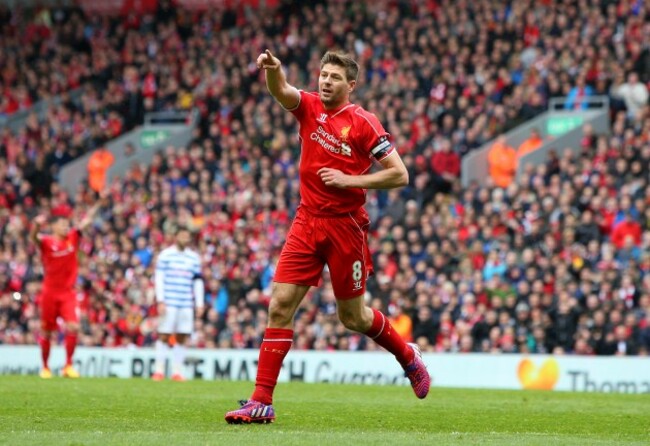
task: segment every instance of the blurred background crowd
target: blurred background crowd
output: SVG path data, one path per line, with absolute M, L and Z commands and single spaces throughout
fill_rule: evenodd
M 174 227 L 189 224 L 203 262 L 207 306 L 197 319 L 192 346 L 211 348 L 253 348 L 259 346 L 265 325 L 274 267 L 299 200 L 297 165 L 300 147 L 294 118 L 273 102 L 253 61 L 267 47 L 281 59 L 292 85 L 316 91 L 320 57 L 327 49 L 342 48 L 354 54 L 362 66 L 361 80 L 352 100 L 375 114 L 391 135 L 410 172 L 410 185 L 398 191 L 369 191 L 367 208 L 372 220 L 370 245 L 376 272 L 367 285 L 369 302 L 389 315 L 396 330 L 426 351 L 630 355 L 650 352 L 650 112 L 647 99 L 650 79 L 650 4 L 642 1 L 471 1 L 282 2 L 264 11 L 242 6 L 195 13 L 164 0 L 152 14 L 111 18 L 87 15 L 79 7 L 0 11 L 1 113 L 10 116 L 56 94 L 64 99 L 41 119 L 32 114 L 17 133 L 5 128 L 0 135 L 0 344 L 34 344 L 39 328 L 37 300 L 43 271 L 37 249 L 26 240 L 32 219 L 38 214 L 70 216 L 76 222 L 96 200 L 96 194 L 85 185 L 70 196 L 57 183 L 59 167 L 141 123 L 146 112 L 198 108 L 201 118 L 193 141 L 186 147 L 170 147 L 157 155 L 150 167 L 134 165 L 127 174 L 107 185 L 110 192 L 91 228 L 82 236 L 78 291 L 81 306 L 82 346 L 152 346 L 157 321 L 152 274 L 158 252 L 172 242 Z M 530 167 L 520 181 L 493 179 L 483 186 L 460 187 L 460 161 L 464 155 L 546 110 L 549 97 L 568 96 L 567 107 L 579 106 L 581 96 L 609 95 L 612 132 L 607 136 L 588 126 L 577 153 L 558 148 L 545 164 Z M 294 349 L 363 350 L 377 347 L 337 323 L 334 296 L 326 270 L 321 287 L 311 290 L 297 315 Z

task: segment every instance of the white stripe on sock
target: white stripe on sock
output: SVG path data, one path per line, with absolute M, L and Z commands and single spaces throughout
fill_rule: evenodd
M 382 314 L 384 313 L 379 313 L 382 317 L 382 326 L 378 334 L 377 335 L 372 337 L 372 339 L 376 339 L 378 337 L 382 334 L 385 327 L 385 324 L 386 320 L 384 315 Z

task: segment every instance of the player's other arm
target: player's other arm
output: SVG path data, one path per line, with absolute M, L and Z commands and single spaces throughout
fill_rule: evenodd
M 365 175 L 349 176 L 349 187 L 368 189 L 389 189 L 402 187 L 408 185 L 409 181 L 409 174 L 400 156 L 395 149 L 391 154 L 379 162 L 383 169 L 379 171 Z
M 318 173 L 325 185 L 334 187 L 343 188 L 382 189 L 389 189 L 401 187 L 408 185 L 409 181 L 409 174 L 400 156 L 395 149 L 391 147 L 392 151 L 386 156 L 378 161 L 383 169 L 379 171 L 368 174 L 360 175 L 347 175 L 336 169 L 328 168 L 321 168 Z
M 193 284 L 193 292 L 195 301 L 195 305 L 197 312 L 197 317 L 202 317 L 204 309 L 205 299 L 205 289 L 204 282 L 201 276 L 198 275 L 194 277 Z
M 270 93 L 275 99 L 279 103 L 287 110 L 292 110 L 299 106 L 300 100 L 300 92 L 293 86 L 288 83 L 279 59 L 271 54 L 268 49 L 258 56 L 256 63 L 259 69 L 265 69 L 266 85 Z
M 391 189 L 406 186 L 409 182 L 409 174 L 399 154 L 389 139 L 389 135 L 375 116 L 362 109 L 358 109 L 355 113 L 358 117 L 359 136 L 356 138 L 362 150 L 367 151 L 370 156 L 380 163 L 382 170 L 368 174 L 354 175 L 345 174 L 339 170 L 326 167 L 319 169 L 318 174 L 326 186 L 342 188 L 383 189 Z
M 203 315 L 203 311 L 205 299 L 205 288 L 203 279 L 201 274 L 200 259 L 199 255 L 195 253 L 196 259 L 196 263 L 193 269 L 193 296 L 195 301 L 195 305 L 197 312 L 197 316 L 200 317 Z

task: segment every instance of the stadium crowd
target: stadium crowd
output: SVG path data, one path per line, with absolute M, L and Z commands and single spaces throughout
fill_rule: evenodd
M 329 47 L 344 47 L 356 53 L 365 75 L 353 99 L 376 114 L 390 132 L 410 171 L 411 184 L 401 191 L 369 192 L 367 209 L 373 222 L 371 245 L 376 273 L 369 281 L 369 300 L 389 314 L 396 329 L 431 352 L 545 352 L 587 354 L 647 354 L 650 349 L 650 118 L 647 102 L 632 105 L 620 91 L 632 71 L 648 82 L 650 50 L 640 44 L 650 39 L 647 12 L 642 3 L 596 1 L 503 3 L 484 0 L 450 8 L 447 2 L 331 2 L 300 6 L 286 4 L 270 14 L 218 10 L 202 15 L 167 11 L 169 32 L 180 38 L 174 57 L 206 60 L 196 70 L 206 82 L 204 91 L 191 97 L 204 118 L 197 138 L 186 148 L 167 148 L 149 168 L 137 167 L 109 186 L 110 195 L 92 229 L 83 237 L 79 289 L 82 306 L 82 345 L 125 346 L 152 345 L 156 323 L 152 278 L 156 254 L 171 241 L 170 230 L 179 224 L 189 225 L 196 234 L 196 247 L 202 256 L 208 307 L 197 321 L 193 345 L 201 347 L 258 347 L 266 322 L 266 308 L 273 269 L 298 201 L 297 155 L 300 149 L 293 118 L 272 102 L 252 61 L 265 46 L 272 46 L 288 71 L 290 83 L 315 90 L 319 56 Z M 34 343 L 38 331 L 37 294 L 42 270 L 36 250 L 26 242 L 30 221 L 38 213 L 61 214 L 77 219 L 96 198 L 83 187 L 73 197 L 60 190 L 40 140 L 22 147 L 11 157 L 5 141 L 0 166 L 0 291 L 0 343 Z M 579 156 L 559 148 L 546 164 L 531 168 L 521 181 L 502 188 L 490 184 L 462 189 L 458 181 L 460 156 L 543 111 L 548 97 L 569 95 L 606 94 L 612 98 L 612 135 L 606 136 L 586 127 Z M 371 349 L 376 347 L 336 323 L 335 298 L 325 272 L 322 287 L 311 291 L 297 315 L 295 349 Z M 140 60 L 133 88 L 145 88 L 144 67 L 164 65 L 146 50 L 160 35 L 147 45 L 147 19 L 130 32 L 139 55 L 116 70 L 118 78 Z M 106 42 L 118 31 L 92 18 Z M 66 154 L 73 144 L 63 135 L 55 145 Z M 118 107 L 113 111 L 122 122 L 132 121 L 128 111 Z M 99 89 L 109 101 L 115 95 Z
M 0 133 L 4 155 L 10 164 L 25 168 L 30 161 L 38 163 L 40 167 L 56 177 L 60 167 L 142 123 L 146 113 L 171 109 L 187 109 L 192 105 L 193 93 L 207 72 L 199 51 L 206 46 L 206 41 L 193 40 L 191 29 L 176 22 L 162 3 L 157 16 L 118 18 L 111 18 L 98 15 L 87 16 L 82 9 L 75 7 L 62 7 L 10 10 L 5 7 L 0 13 L 0 55 L 3 92 L 0 96 L 0 116 L 9 119 L 18 111 L 27 111 L 39 101 L 53 101 L 43 114 L 30 113 L 24 126 L 14 132 L 6 125 Z

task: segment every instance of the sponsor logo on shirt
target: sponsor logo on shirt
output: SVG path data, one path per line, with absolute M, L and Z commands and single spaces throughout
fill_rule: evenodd
M 341 140 L 327 132 L 322 126 L 319 126 L 317 130 L 310 135 L 310 139 L 332 153 L 345 155 L 346 156 L 351 156 L 351 148 L 346 142 L 342 142 Z M 346 139 L 347 135 L 348 129 L 346 133 Z
M 60 251 L 55 247 L 52 248 L 52 257 L 61 257 L 74 253 L 74 249 L 70 246 L 61 251 Z
M 327 114 L 325 113 L 321 113 L 319 117 L 316 120 L 321 123 L 325 123 L 326 122 Z

